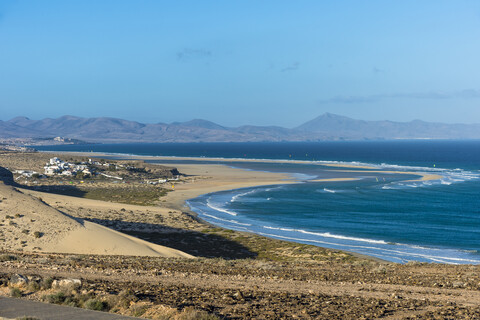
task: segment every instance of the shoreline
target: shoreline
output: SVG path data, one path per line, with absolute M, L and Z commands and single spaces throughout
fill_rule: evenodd
M 227 191 L 264 186 L 282 185 L 299 183 L 303 180 L 296 179 L 293 174 L 274 172 L 258 171 L 231 167 L 227 164 L 238 160 L 227 161 L 222 164 L 215 163 L 219 158 L 158 157 L 154 156 L 119 156 L 114 154 L 83 152 L 63 152 L 54 154 L 63 154 L 87 157 L 91 156 L 97 158 L 108 157 L 119 157 L 123 159 L 140 160 L 168 160 L 173 162 L 157 164 L 175 167 L 185 175 L 181 180 L 167 182 L 165 187 L 170 188 L 170 183 L 174 192 L 168 192 L 156 206 L 165 210 L 178 210 L 197 219 L 200 223 L 213 227 L 229 228 L 204 219 L 200 214 L 191 209 L 187 202 L 200 196 L 223 191 Z M 382 170 L 329 170 L 327 171 L 386 173 L 412 175 L 420 176 L 418 179 L 404 181 L 424 181 L 442 178 L 442 176 L 419 172 Z M 313 182 L 326 182 L 331 183 L 360 180 L 354 177 L 339 177 L 337 178 L 317 179 L 307 180 Z M 374 256 L 353 252 L 347 249 L 337 249 L 356 256 L 366 257 L 370 259 L 377 259 L 381 261 L 387 261 Z M 176 163 L 172 160 L 199 160 L 212 163 L 196 163 L 192 164 Z M 243 159 L 243 162 L 263 162 L 258 160 Z M 306 243 L 299 241 L 283 239 L 297 243 Z M 284 161 L 269 161 L 274 164 Z M 359 168 L 351 164 L 350 168 Z M 263 235 L 254 231 L 250 233 Z M 250 232 L 248 231 L 236 230 L 239 232 Z M 274 236 L 273 239 L 282 239 Z M 339 167 L 346 167 L 345 164 Z

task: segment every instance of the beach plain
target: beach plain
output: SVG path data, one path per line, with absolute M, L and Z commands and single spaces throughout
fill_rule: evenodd
M 242 170 L 216 164 L 167 164 L 177 169 L 182 175 L 161 187 L 132 181 L 124 184 L 109 180 L 74 180 L 70 182 L 47 179 L 30 179 L 14 176 L 9 185 L 0 184 L 0 213 L 2 233 L 0 264 L 1 294 L 85 307 L 87 300 L 99 300 L 99 308 L 107 311 L 156 319 L 218 318 L 233 319 L 255 318 L 260 319 L 468 319 L 480 318 L 480 278 L 478 266 L 411 263 L 400 265 L 340 251 L 266 238 L 258 235 L 223 229 L 201 221 L 185 205 L 184 201 L 205 193 L 253 186 L 295 183 L 295 179 L 285 174 Z M 41 170 L 45 161 L 55 154 L 6 152 L 0 155 L 0 166 L 13 170 Z M 115 198 L 124 188 L 128 190 L 165 189 L 157 199 L 134 204 L 123 197 Z M 66 287 L 48 285 L 49 279 L 81 279 L 81 285 Z M 71 158 L 103 157 L 97 154 L 68 154 Z M 108 202 L 99 196 L 103 190 L 114 202 Z M 418 179 L 432 179 L 436 177 L 424 175 Z M 157 165 L 143 164 L 147 169 Z M 18 281 L 19 273 L 26 281 Z

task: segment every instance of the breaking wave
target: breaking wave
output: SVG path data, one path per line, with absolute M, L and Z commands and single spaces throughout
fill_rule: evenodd
M 218 206 L 219 205 L 216 205 L 212 204 L 211 199 L 212 198 L 208 198 L 206 204 L 208 207 L 216 211 L 222 212 L 233 216 L 237 216 L 237 213 L 226 209 Z
M 273 230 L 278 230 L 291 232 L 295 232 L 327 238 L 331 238 L 338 239 L 355 241 L 359 242 L 363 242 L 379 244 L 389 244 L 383 240 L 377 240 L 354 237 L 351 237 L 333 234 L 332 234 L 328 232 L 324 233 L 313 232 L 300 229 L 284 228 L 279 228 L 268 226 L 263 226 L 263 228 Z

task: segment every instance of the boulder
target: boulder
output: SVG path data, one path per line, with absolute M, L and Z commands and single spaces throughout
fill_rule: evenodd
M 15 274 L 10 277 L 9 284 L 16 286 L 24 286 L 28 284 L 29 280 L 24 276 L 19 274 Z
M 80 287 L 82 283 L 80 279 L 62 279 L 60 280 L 55 280 L 52 282 L 52 286 L 53 288 L 76 287 Z

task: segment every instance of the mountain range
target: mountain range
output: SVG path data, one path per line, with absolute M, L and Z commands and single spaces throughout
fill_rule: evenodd
M 480 124 L 456 124 L 434 123 L 417 120 L 406 122 L 382 121 L 367 121 L 354 119 L 330 113 L 326 113 L 295 128 L 286 128 L 275 126 L 260 126 L 246 125 L 238 127 L 227 127 L 205 120 L 197 119 L 185 122 L 146 124 L 122 119 L 102 117 L 96 118 L 84 118 L 72 116 L 64 116 L 54 119 L 48 118 L 40 120 L 32 120 L 25 117 L 17 117 L 7 121 L 0 121 L 0 138 L 6 139 L 17 138 L 25 138 L 44 139 L 59 137 L 98 143 L 147 142 L 240 142 L 279 141 L 301 141 L 387 139 L 480 139 Z

